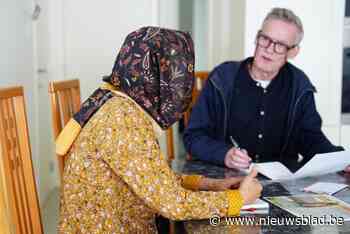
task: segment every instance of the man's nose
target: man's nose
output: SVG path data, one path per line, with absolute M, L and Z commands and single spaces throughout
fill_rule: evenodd
M 267 52 L 272 53 L 274 52 L 274 46 L 275 46 L 274 42 L 271 42 L 267 48 L 266 49 Z

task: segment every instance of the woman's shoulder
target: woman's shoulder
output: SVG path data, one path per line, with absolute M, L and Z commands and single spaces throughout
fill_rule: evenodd
M 96 115 L 107 115 L 111 116 L 113 113 L 113 116 L 117 116 L 122 115 L 122 116 L 129 115 L 137 114 L 138 116 L 142 115 L 139 110 L 136 103 L 135 103 L 127 98 L 120 96 L 115 96 L 111 98 L 97 111 Z
M 129 98 L 117 95 L 115 95 L 106 102 L 102 107 L 109 109 L 112 109 L 116 111 L 122 111 L 120 112 L 131 111 L 138 111 L 137 104 L 135 103 L 131 100 Z
M 146 113 L 131 99 L 127 97 L 116 95 L 113 97 L 104 104 L 96 114 L 97 118 L 104 116 L 105 121 L 112 121 L 114 122 L 117 118 L 121 122 L 125 122 L 125 120 L 128 120 L 128 122 L 145 122 L 148 124 L 149 120 Z

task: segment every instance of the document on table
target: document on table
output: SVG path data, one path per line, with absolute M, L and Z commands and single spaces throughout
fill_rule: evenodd
M 259 199 L 257 199 L 254 203 L 246 205 L 245 205 L 241 208 L 242 210 L 253 209 L 268 209 L 269 207 L 269 203 L 263 200 Z
M 350 165 L 350 151 L 339 151 L 341 152 L 336 152 L 320 154 L 316 155 L 297 171 L 294 173 L 292 172 L 280 162 L 253 163 L 255 164 L 251 165 L 257 168 L 258 172 L 269 178 L 273 180 L 282 179 L 286 180 L 291 179 L 295 179 L 310 176 L 316 176 L 329 173 L 332 173 L 343 170 L 347 165 Z
M 268 213 L 269 211 L 269 203 L 263 200 L 259 199 L 258 199 L 253 203 L 248 205 L 244 205 L 241 209 L 240 214 L 261 214 Z
M 336 217 L 339 220 L 347 221 L 350 220 L 350 205 L 347 203 L 335 197 L 329 195 L 321 194 L 314 195 L 306 194 L 300 195 L 285 196 L 271 197 L 265 197 L 265 199 L 274 205 L 280 208 L 285 210 L 294 215 L 300 217 L 312 217 L 313 219 L 317 217 L 320 219 L 323 218 L 323 220 L 328 222 Z
M 333 183 L 325 182 L 317 182 L 313 184 L 304 188 L 303 191 L 308 192 L 316 193 L 321 194 L 326 194 L 331 195 L 336 193 L 346 188 L 348 188 L 348 185 L 346 184 Z

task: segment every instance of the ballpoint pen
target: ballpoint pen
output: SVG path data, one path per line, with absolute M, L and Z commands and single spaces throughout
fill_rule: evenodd
M 230 138 L 231 142 L 236 149 L 241 151 L 242 150 L 243 150 L 239 145 L 234 139 L 231 135 Z M 252 166 L 251 161 L 250 162 L 250 163 L 248 167 L 248 171 L 246 172 L 249 172 L 250 171 Z
M 244 211 L 253 212 L 258 210 L 255 208 L 245 208 L 241 209 L 241 211 Z
M 230 138 L 231 142 L 236 149 L 241 150 L 240 146 L 238 144 L 231 135 Z

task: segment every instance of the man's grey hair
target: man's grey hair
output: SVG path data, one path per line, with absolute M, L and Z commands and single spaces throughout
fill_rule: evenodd
M 302 41 L 304 34 L 303 26 L 301 21 L 299 17 L 294 14 L 294 12 L 288 9 L 284 8 L 273 8 L 267 15 L 264 20 L 263 22 L 263 26 L 268 20 L 274 19 L 281 20 L 288 23 L 294 24 L 297 28 L 299 32 L 298 36 L 297 34 L 297 39 L 295 44 L 297 45 Z

